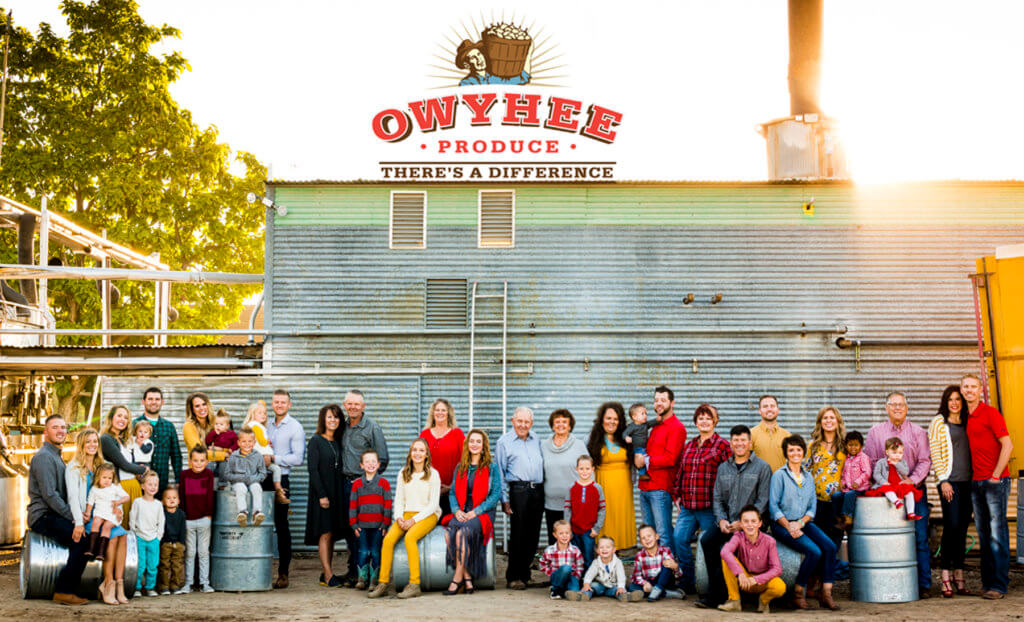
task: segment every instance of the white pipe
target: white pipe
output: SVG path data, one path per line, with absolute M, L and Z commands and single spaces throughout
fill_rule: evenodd
M 15 264 L 0 264 L 0 279 L 59 279 L 96 280 L 124 280 L 199 283 L 240 284 L 264 283 L 264 278 L 262 274 L 185 271 L 153 270 L 110 268 L 83 268 L 56 266 L 30 266 Z

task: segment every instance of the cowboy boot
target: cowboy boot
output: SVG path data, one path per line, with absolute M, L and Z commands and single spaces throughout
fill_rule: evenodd
M 92 532 L 89 534 L 89 538 L 84 555 L 87 558 L 95 558 L 96 554 L 98 538 L 99 538 L 99 532 Z
M 109 537 L 99 536 L 98 541 L 97 548 L 95 552 L 95 559 L 102 562 L 105 558 L 105 553 L 107 549 L 109 542 Z
M 793 589 L 793 600 L 792 598 L 793 606 L 797 609 L 801 609 L 805 610 L 811 608 L 806 601 L 805 596 L 806 590 L 804 586 L 796 585 Z
M 832 584 L 822 584 L 821 593 L 819 597 L 819 603 L 822 608 L 828 609 L 834 611 L 838 611 L 840 608 L 833 599 L 832 592 Z

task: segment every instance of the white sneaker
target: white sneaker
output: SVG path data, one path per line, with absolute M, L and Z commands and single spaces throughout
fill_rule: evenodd
M 215 593 L 213 592 L 217 591 L 208 584 L 202 586 L 202 592 L 205 593 Z
M 160 592 L 161 597 L 162 596 L 170 595 L 173 593 L 168 589 L 166 589 Z
M 152 589 L 147 589 L 142 592 L 146 597 L 155 597 L 159 596 L 159 594 L 156 590 Z
M 173 592 L 174 595 L 178 595 L 189 594 L 193 591 L 192 590 L 190 586 L 187 585 Z

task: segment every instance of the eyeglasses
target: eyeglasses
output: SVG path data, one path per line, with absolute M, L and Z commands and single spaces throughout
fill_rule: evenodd
M 899 409 L 903 409 L 907 408 L 907 404 L 905 403 L 901 403 L 887 402 L 887 406 L 888 406 Z

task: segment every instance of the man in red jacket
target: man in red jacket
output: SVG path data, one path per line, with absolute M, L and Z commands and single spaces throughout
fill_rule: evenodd
M 654 390 L 654 408 L 658 422 L 650 431 L 647 446 L 646 466 L 651 479 L 639 482 L 641 511 L 645 523 L 653 526 L 658 534 L 660 545 L 671 547 L 673 530 L 672 523 L 672 499 L 669 490 L 673 485 L 678 463 L 686 438 L 686 431 L 683 423 L 679 421 L 674 412 L 674 392 L 663 384 Z

